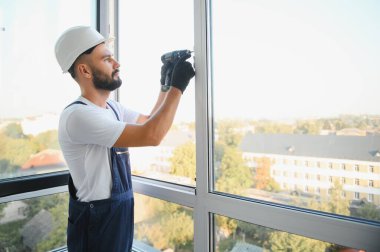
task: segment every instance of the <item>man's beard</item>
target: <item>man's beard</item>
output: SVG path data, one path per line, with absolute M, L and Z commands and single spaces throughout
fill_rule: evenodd
M 122 80 L 118 77 L 115 81 L 114 76 L 115 74 L 119 72 L 119 71 L 117 68 L 116 70 L 112 72 L 111 78 L 110 78 L 96 69 L 93 68 L 93 83 L 96 89 L 111 91 L 113 91 L 121 86 L 122 82 Z

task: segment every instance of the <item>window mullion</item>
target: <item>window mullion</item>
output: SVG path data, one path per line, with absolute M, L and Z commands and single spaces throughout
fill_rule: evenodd
M 208 24 L 208 11 L 209 1 L 199 0 L 194 0 L 194 40 L 195 62 L 196 74 L 195 78 L 196 120 L 196 156 L 197 160 L 196 165 L 196 179 L 197 177 L 196 201 L 194 217 L 194 251 L 213 251 L 213 247 L 211 244 L 211 238 L 213 231 L 213 226 L 210 221 L 210 216 L 206 205 L 208 204 L 205 200 L 209 191 L 209 183 L 212 178 L 211 174 L 212 168 L 210 164 L 211 151 L 210 146 L 211 142 L 210 137 L 211 113 L 209 85 L 209 69 L 208 65 L 209 47 L 208 33 L 209 29 Z

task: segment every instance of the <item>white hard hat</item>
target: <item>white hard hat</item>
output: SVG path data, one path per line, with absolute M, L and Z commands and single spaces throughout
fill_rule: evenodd
M 98 32 L 94 29 L 90 27 L 86 26 L 77 26 L 69 29 L 64 32 L 58 39 L 55 45 L 55 54 L 58 62 L 64 73 L 68 72 L 69 67 L 70 68 L 77 58 L 80 55 L 87 50 L 107 40 Z

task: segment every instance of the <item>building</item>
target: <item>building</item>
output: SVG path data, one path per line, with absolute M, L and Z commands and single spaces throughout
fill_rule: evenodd
M 259 158 L 270 158 L 270 172 L 271 176 L 278 184 L 283 191 L 298 191 L 313 195 L 326 196 L 330 194 L 335 182 L 339 182 L 342 186 L 342 197 L 352 200 L 364 200 L 380 205 L 380 136 L 348 136 L 326 135 L 302 135 L 280 134 L 257 134 L 247 133 L 242 140 L 241 148 L 244 158 L 249 166 L 255 168 Z
M 43 209 L 39 211 L 39 213 L 34 216 L 30 221 L 28 221 L 22 229 L 21 232 L 22 239 L 24 246 L 32 250 L 36 245 L 37 244 L 43 240 L 49 235 L 53 228 L 53 221 L 51 213 Z
M 240 241 L 236 243 L 232 249 L 231 252 L 248 252 L 246 251 L 253 252 L 262 252 L 263 250 L 263 248 L 259 247 L 258 246 L 247 243 Z
M 168 133 L 159 146 L 155 147 L 134 148 L 130 148 L 132 169 L 136 172 L 140 174 L 147 172 L 152 173 L 152 172 L 163 173 L 169 173 L 171 168 L 170 167 L 170 159 L 174 150 L 179 146 L 184 144 L 190 141 L 194 141 L 193 136 L 189 133 L 183 131 L 177 130 L 173 130 L 168 132 Z
M 29 171 L 33 170 L 36 173 L 40 173 L 49 172 L 66 169 L 67 167 L 61 151 L 59 150 L 50 149 L 46 149 L 36 154 L 31 156 L 29 160 L 21 166 L 21 170 L 24 171 Z
M 16 221 L 22 220 L 26 218 L 26 213 L 28 205 L 26 204 L 22 201 L 12 201 L 14 202 L 9 202 L 3 210 L 2 215 L 0 219 L 0 225 Z

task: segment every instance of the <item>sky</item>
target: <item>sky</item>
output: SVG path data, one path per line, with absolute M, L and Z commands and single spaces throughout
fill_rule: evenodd
M 213 41 L 215 116 L 220 117 L 227 115 L 239 117 L 248 117 L 273 119 L 307 117 L 323 117 L 344 114 L 380 114 L 380 102 L 378 98 L 380 91 L 380 1 L 333 1 L 329 0 L 311 1 L 285 1 L 281 0 L 261 1 L 242 0 L 234 1 L 220 0 L 213 3 L 213 21 L 212 25 Z
M 79 89 L 69 75 L 63 74 L 55 58 L 54 47 L 56 41 L 62 32 L 72 26 L 79 25 L 95 25 L 95 10 L 91 0 L 67 0 L 61 1 L 39 0 L 34 1 L 26 0 L 0 0 L 0 27 L 4 27 L 5 31 L 0 31 L 0 119 L 12 117 L 22 117 L 38 115 L 46 113 L 59 113 L 68 102 L 79 97 Z
M 342 114 L 380 114 L 380 47 L 380 2 L 375 0 L 358 1 L 354 0 L 339 1 L 325 0 L 312 1 L 278 0 L 218 0 L 211 3 L 212 51 L 214 112 L 215 118 L 283 119 L 313 117 L 327 117 Z M 94 25 L 94 14 L 92 1 L 54 1 L 0 0 L 0 27 L 5 27 L 6 31 L 0 31 L 0 119 L 10 117 L 21 117 L 50 112 L 59 113 L 64 106 L 79 95 L 78 87 L 68 74 L 62 74 L 54 57 L 54 44 L 60 33 L 72 25 Z M 158 95 L 161 63 L 160 56 L 169 51 L 194 48 L 194 21 L 193 0 L 165 0 L 121 1 L 119 25 L 121 76 L 123 84 L 120 90 L 121 103 L 143 113 L 149 113 Z M 195 113 L 194 80 L 185 92 L 175 121 L 194 121 Z

